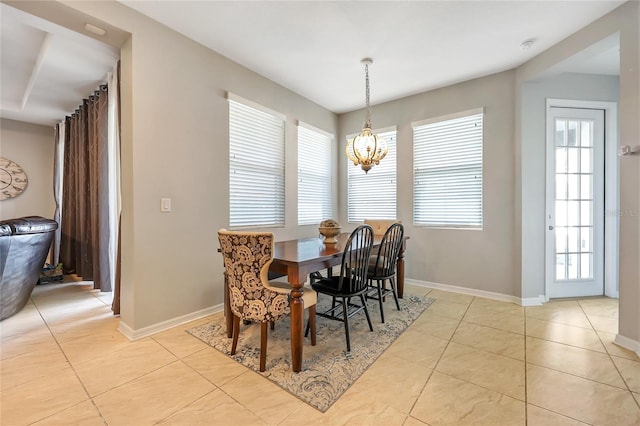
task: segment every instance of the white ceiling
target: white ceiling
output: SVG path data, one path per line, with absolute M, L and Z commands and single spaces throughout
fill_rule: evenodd
M 617 7 L 625 1 L 373 1 L 160 1 L 118 0 L 140 12 L 336 113 L 364 107 L 364 68 L 359 60 L 370 56 L 371 103 L 376 104 L 516 67 Z M 117 49 L 1 3 L 1 117 L 49 125 L 56 123 L 69 113 L 105 79 L 118 57 Z M 593 53 L 568 62 L 560 71 L 619 74 L 617 43 L 608 43 Z M 530 38 L 536 41 L 530 49 L 522 50 L 519 45 Z
M 0 4 L 0 43 L 1 85 L 0 89 L 1 101 L 1 117 L 46 125 L 53 125 L 75 110 L 100 84 L 106 82 L 107 72 L 112 70 L 119 56 L 119 50 L 75 32 L 4 4 Z
M 527 61 L 620 5 L 625 1 L 320 1 L 313 2 L 287 1 L 154 1 L 118 0 L 126 5 L 152 18 L 262 75 L 337 113 L 361 108 L 364 103 L 364 68 L 360 61 L 369 56 L 375 61 L 370 67 L 371 103 L 375 104 L 513 68 Z M 529 50 L 523 51 L 519 45 L 528 38 L 537 40 Z

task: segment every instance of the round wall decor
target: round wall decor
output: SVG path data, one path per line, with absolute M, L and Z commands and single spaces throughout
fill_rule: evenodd
M 18 196 L 24 191 L 28 183 L 28 179 L 24 170 L 15 162 L 0 156 L 0 200 L 4 200 Z

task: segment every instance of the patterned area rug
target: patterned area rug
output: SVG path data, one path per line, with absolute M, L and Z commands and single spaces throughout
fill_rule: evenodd
M 397 311 L 391 296 L 385 303 L 385 324 L 380 323 L 378 302 L 372 299 L 368 304 L 374 331 L 369 331 L 364 311 L 350 318 L 351 353 L 346 353 L 346 343 L 343 323 L 317 316 L 317 346 L 311 346 L 309 337 L 304 339 L 302 372 L 296 373 L 292 371 L 290 361 L 290 332 L 288 319 L 276 323 L 274 331 L 269 330 L 268 340 L 266 370 L 262 375 L 320 411 L 325 412 L 403 332 L 423 312 L 433 303 L 433 299 L 412 296 L 400 300 L 401 311 Z M 229 357 L 256 371 L 259 371 L 260 324 L 242 325 L 237 348 L 236 355 Z M 211 322 L 186 331 L 226 355 L 230 353 L 232 339 L 226 337 L 224 319 L 224 315 L 217 315 Z M 330 297 L 319 295 L 318 312 L 325 310 L 330 304 Z

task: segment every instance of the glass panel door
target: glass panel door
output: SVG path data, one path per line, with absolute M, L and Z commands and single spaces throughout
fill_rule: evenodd
M 604 112 L 599 110 L 560 108 L 550 108 L 550 115 L 547 146 L 547 275 L 549 297 L 571 297 L 603 294 L 604 179 Z

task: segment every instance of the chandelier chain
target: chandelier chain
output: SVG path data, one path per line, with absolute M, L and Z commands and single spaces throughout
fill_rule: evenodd
M 365 69 L 366 91 L 366 117 L 365 126 L 363 127 L 370 128 L 371 126 L 371 117 L 370 94 L 370 88 L 369 77 L 368 64 L 365 64 Z

